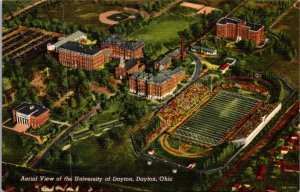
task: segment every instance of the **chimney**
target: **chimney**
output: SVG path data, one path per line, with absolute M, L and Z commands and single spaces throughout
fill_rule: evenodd
M 33 110 L 34 109 L 34 105 L 31 105 L 30 108 L 30 110 Z

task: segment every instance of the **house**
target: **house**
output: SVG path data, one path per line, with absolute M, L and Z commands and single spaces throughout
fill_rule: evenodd
M 243 40 L 249 40 L 253 41 L 256 45 L 262 44 L 265 41 L 264 26 L 260 24 L 256 24 L 244 21 L 244 20 L 232 18 L 222 17 L 216 24 L 216 35 L 218 38 L 222 38 L 232 40 L 238 40 L 236 41 Z
M 233 184 L 232 187 L 232 191 L 236 191 L 240 189 L 241 188 L 241 184 L 238 182 L 237 182 Z
M 79 185 L 73 183 L 69 185 L 68 186 L 65 191 L 72 192 L 78 192 L 79 190 Z
M 276 191 L 275 187 L 271 186 L 267 186 L 267 187 L 266 191 L 269 192 L 276 192 Z
M 230 65 L 235 65 L 237 60 L 235 58 L 231 58 L 227 57 L 224 59 L 224 63 L 228 63 Z
M 115 68 L 115 74 L 116 78 L 121 79 L 121 80 L 125 78 L 130 74 L 134 72 L 136 72 L 142 70 L 141 68 L 141 64 L 139 59 L 135 58 L 124 61 L 123 56 L 120 60 L 119 66 Z
M 267 171 L 267 167 L 266 164 L 262 164 L 260 167 L 258 172 L 256 178 L 258 181 L 262 181 L 263 180 L 265 176 Z
M 192 163 L 190 163 L 187 167 L 187 168 L 192 169 L 196 166 L 196 163 L 194 162 Z
M 30 127 L 34 128 L 34 129 L 39 127 L 46 123 L 49 119 L 50 118 L 49 109 L 48 109 L 41 105 L 33 103 L 28 103 L 24 102 L 16 107 L 12 110 L 13 116 L 13 122 L 15 122 L 18 124 L 20 124 L 28 128 Z
M 148 152 L 149 155 L 153 155 L 155 151 L 153 150 L 155 149 L 149 149 Z
M 245 181 L 247 182 L 244 182 L 243 186 L 244 184 L 244 187 L 248 188 L 251 187 L 251 183 L 249 181 Z
M 197 45 L 192 45 L 191 47 L 191 51 L 197 53 L 201 53 L 201 47 Z
M 54 184 L 51 182 L 45 182 L 41 187 L 40 191 L 41 190 L 43 192 L 53 192 L 54 190 Z
M 285 146 L 281 146 L 280 148 L 280 152 L 283 154 L 287 154 L 289 151 L 289 147 Z
M 299 165 L 300 164 L 290 164 L 284 163 L 282 167 L 282 171 L 287 172 L 298 172 L 299 174 L 299 168 L 300 170 Z
M 219 66 L 221 67 L 218 68 L 219 72 L 220 70 L 222 74 L 225 74 L 227 70 L 228 70 L 230 65 L 226 63 Z
M 217 55 L 217 50 L 215 49 L 208 48 L 204 47 L 200 47 L 201 53 L 207 55 Z
M 154 69 L 158 69 L 159 71 L 163 71 L 168 69 L 170 67 L 171 63 L 171 58 L 167 56 L 164 56 L 163 58 L 159 60 L 154 63 Z
M 276 161 L 272 164 L 275 166 L 280 168 L 283 164 L 283 162 L 281 161 Z

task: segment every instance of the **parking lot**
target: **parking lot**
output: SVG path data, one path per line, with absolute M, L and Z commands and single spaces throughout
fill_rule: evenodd
M 25 62 L 36 57 L 40 54 L 47 51 L 47 43 L 54 43 L 58 38 L 63 35 L 57 33 L 44 31 L 45 30 L 30 28 L 21 27 L 17 29 L 10 32 L 3 36 L 2 40 L 3 44 L 3 50 L 2 54 L 4 58 L 8 58 L 10 60 L 18 60 L 21 62 Z

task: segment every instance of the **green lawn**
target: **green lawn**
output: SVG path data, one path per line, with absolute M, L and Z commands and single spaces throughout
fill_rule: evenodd
M 294 39 L 296 46 L 297 52 L 297 56 L 291 61 L 287 61 L 280 59 L 275 58 L 269 62 L 273 61 L 274 62 L 272 66 L 269 70 L 274 73 L 276 74 L 280 74 L 285 77 L 285 78 L 295 89 L 299 90 L 299 10 L 298 10 L 294 8 L 290 13 L 286 16 L 274 27 L 274 31 L 285 31 Z
M 6 129 L 2 129 L 2 160 L 5 162 L 20 164 L 24 163 L 23 162 L 23 158 L 26 156 L 26 152 L 22 145 L 21 137 L 26 137 L 21 135 L 20 134 Z
M 106 5 L 101 1 L 96 1 L 98 0 L 88 2 L 80 0 L 81 1 L 74 0 L 70 1 L 63 1 L 63 3 L 55 3 L 52 5 L 42 8 L 38 14 L 39 15 L 46 15 L 53 20 L 55 18 L 61 21 L 64 21 L 68 23 L 72 23 L 78 25 L 82 25 L 94 28 L 101 31 L 108 29 L 109 25 L 104 24 L 99 22 L 99 14 L 111 10 L 122 10 L 122 7 L 115 5 Z
M 178 8 L 174 8 L 169 11 L 140 29 L 129 35 L 127 38 L 132 39 L 141 39 L 147 42 L 156 43 L 161 43 L 168 46 L 170 48 L 179 47 L 179 39 L 178 32 L 188 28 L 191 24 L 200 20 L 200 18 L 196 16 L 187 15 L 179 12 Z M 168 51 L 168 50 L 164 45 L 160 55 Z

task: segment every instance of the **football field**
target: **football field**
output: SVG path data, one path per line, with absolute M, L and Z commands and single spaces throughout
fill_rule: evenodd
M 173 134 L 175 137 L 184 139 L 191 142 L 201 144 L 199 145 L 214 146 L 219 144 L 222 140 L 234 126 L 258 104 L 260 100 L 250 97 L 244 96 L 240 94 L 233 93 L 222 91 L 215 96 L 205 105 L 201 108 L 189 119 L 178 128 Z

